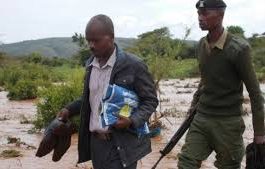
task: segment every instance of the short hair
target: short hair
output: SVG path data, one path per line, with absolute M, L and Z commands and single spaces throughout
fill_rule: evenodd
M 114 36 L 114 28 L 113 23 L 111 19 L 111 18 L 106 15 L 102 14 L 98 14 L 100 15 L 93 16 L 88 23 L 86 27 L 86 33 L 87 31 L 89 26 L 94 23 L 96 22 L 100 22 L 98 23 L 102 24 L 102 28 L 106 34 L 111 35 L 113 38 Z

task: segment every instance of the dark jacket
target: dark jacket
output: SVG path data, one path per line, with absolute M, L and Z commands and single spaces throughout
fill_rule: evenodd
M 116 84 L 123 87 L 133 91 L 138 95 L 139 99 L 139 107 L 137 113 L 133 114 L 130 118 L 132 122 L 133 127 L 138 127 L 144 124 L 149 118 L 153 112 L 155 112 L 158 102 L 154 85 L 154 83 L 149 72 L 148 73 L 147 66 L 140 59 L 135 56 L 131 54 L 126 53 L 119 49 L 116 44 L 116 61 L 111 74 L 110 80 L 110 84 Z M 91 68 L 93 67 L 89 66 L 93 59 L 93 55 L 87 63 L 84 85 L 83 95 L 80 99 L 73 102 L 66 107 L 70 112 L 70 116 L 77 115 L 80 111 L 81 116 L 79 134 L 79 141 L 78 145 L 79 157 L 79 163 L 91 160 L 90 147 L 90 138 L 89 125 L 91 108 L 89 104 L 89 84 Z M 138 137 L 125 129 L 121 130 L 113 129 L 112 132 L 112 138 L 115 142 L 120 155 L 121 160 L 124 167 L 128 166 L 143 157 L 147 154 L 151 152 L 151 145 L 150 138 L 146 136 Z

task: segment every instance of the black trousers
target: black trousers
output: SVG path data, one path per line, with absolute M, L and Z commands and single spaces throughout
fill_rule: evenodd
M 92 159 L 93 169 L 136 169 L 137 165 L 137 162 L 136 162 L 129 166 L 125 168 L 122 165 L 117 148 L 114 143 L 112 139 L 107 140 L 101 139 L 92 134 L 91 137 L 91 151 Z

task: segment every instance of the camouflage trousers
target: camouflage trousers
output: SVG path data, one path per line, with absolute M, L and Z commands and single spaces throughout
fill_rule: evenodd
M 245 151 L 243 139 L 242 135 L 245 129 L 245 125 L 243 120 L 241 116 L 225 117 L 214 117 L 197 113 L 194 118 L 186 137 L 185 143 L 179 155 L 178 168 L 181 169 L 196 169 L 200 168 L 203 160 L 206 160 L 209 155 L 214 151 L 216 152 L 216 160 L 214 164 L 218 169 L 240 169 L 241 164 Z

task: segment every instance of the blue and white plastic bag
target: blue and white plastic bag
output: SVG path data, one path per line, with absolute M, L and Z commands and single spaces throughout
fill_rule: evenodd
M 136 113 L 138 105 L 138 98 L 135 92 L 129 90 L 120 86 L 113 84 L 115 85 L 109 85 L 107 89 L 105 97 L 102 99 L 100 113 L 102 121 L 102 125 L 103 127 L 108 126 L 110 126 L 116 123 L 119 117 L 119 115 L 123 116 L 128 117 L 133 114 Z M 149 129 L 147 123 L 145 121 L 144 125 L 138 128 L 130 128 L 131 131 L 135 133 L 139 136 L 148 134 L 149 133 Z

